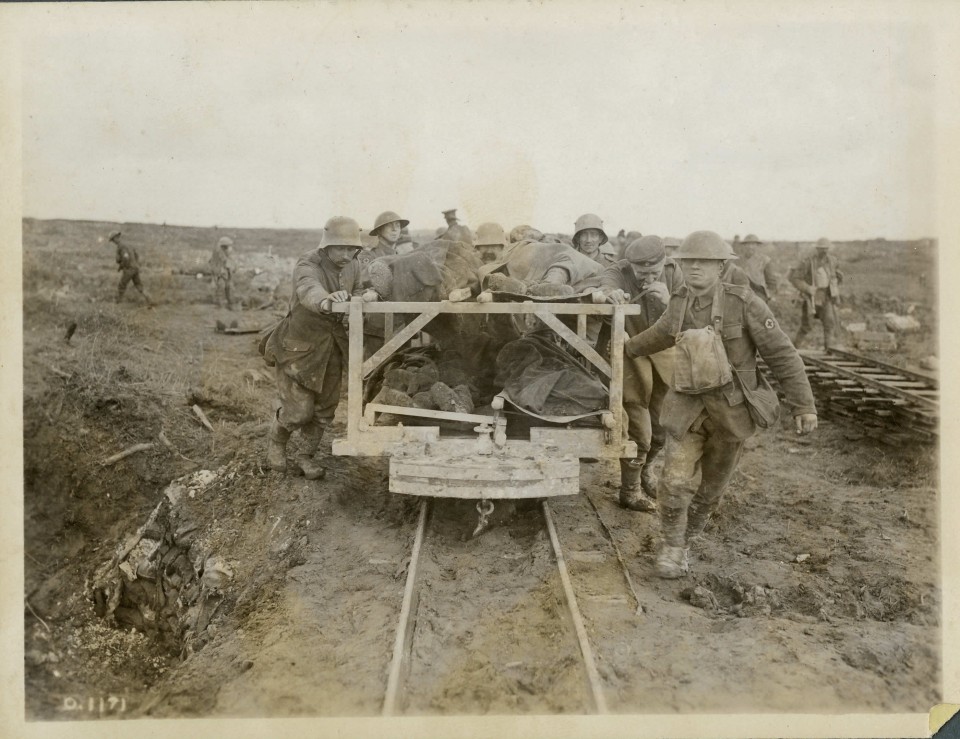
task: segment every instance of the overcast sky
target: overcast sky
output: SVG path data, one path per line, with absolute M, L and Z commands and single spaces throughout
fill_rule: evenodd
M 789 239 L 935 236 L 935 52 L 930 28 L 921 23 L 813 13 L 775 18 L 763 5 L 650 3 L 635 8 L 614 3 L 375 3 L 297 5 L 220 3 L 57 7 L 56 22 L 35 22 L 23 36 L 23 209 L 26 216 L 205 225 L 318 228 L 331 215 L 350 215 L 367 228 L 381 210 L 397 210 L 418 229 L 439 226 L 441 210 L 455 206 L 472 227 L 489 220 L 568 232 L 581 212 L 599 213 L 612 233 L 622 228 L 678 237 L 697 229 Z

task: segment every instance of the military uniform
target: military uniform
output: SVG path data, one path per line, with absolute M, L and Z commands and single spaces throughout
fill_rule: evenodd
M 776 290 L 778 281 L 776 273 L 773 269 L 771 259 L 768 255 L 755 252 L 748 257 L 741 257 L 736 264 L 747 275 L 751 287 L 764 301 L 769 302 L 772 295 Z
M 364 317 L 364 354 L 366 359 L 383 346 L 385 339 L 385 314 L 369 314 Z M 365 287 L 370 284 L 367 272 L 370 263 L 377 258 L 396 255 L 396 247 L 379 235 L 377 244 L 371 248 L 362 250 L 356 257 L 361 267 L 361 280 Z
M 340 271 L 321 248 L 301 256 L 294 270 L 294 284 L 289 313 L 261 344 L 261 352 L 268 364 L 275 367 L 281 407 L 276 418 L 285 429 L 291 430 L 307 426 L 315 422 L 324 423 L 332 419 L 339 401 L 343 361 L 348 352 L 347 335 L 342 314 L 323 313 L 320 309 L 321 302 L 334 292 L 344 290 L 351 294 L 361 293 L 360 264 L 355 259 Z
M 612 267 L 618 263 L 615 250 L 607 241 L 601 245 L 596 253 L 592 255 L 587 254 L 575 246 L 575 248 L 583 254 L 605 268 Z
M 214 279 L 214 300 L 220 305 L 220 292 L 222 288 L 228 308 L 233 308 L 232 293 L 232 278 L 237 268 L 237 261 L 231 249 L 225 249 L 218 245 L 215 249 L 210 261 Z
M 139 257 L 135 249 L 122 243 L 118 236 L 112 239 L 116 246 L 116 260 L 121 276 L 118 286 L 117 302 L 121 301 L 127 287 L 128 283 L 132 281 L 136 289 L 149 301 L 148 297 L 144 291 L 140 277 Z
M 662 403 L 672 371 L 672 351 L 666 350 L 650 356 L 626 357 L 624 363 L 623 404 L 628 420 L 628 436 L 638 447 L 637 459 L 650 463 L 664 446 L 664 433 L 659 421 Z M 625 317 L 625 329 L 628 336 L 636 336 L 655 324 L 666 309 L 666 305 L 650 292 L 642 295 L 643 287 L 638 281 L 628 260 L 624 259 L 605 270 L 600 276 L 601 290 L 621 290 L 632 296 L 632 302 L 642 307 L 642 314 Z M 666 258 L 660 280 L 671 291 L 682 283 L 682 275 L 676 262 Z
M 833 344 L 837 323 L 835 304 L 840 299 L 840 290 L 839 286 L 843 279 L 843 274 L 839 268 L 836 258 L 827 253 L 814 253 L 791 270 L 789 278 L 792 285 L 800 291 L 802 302 L 801 326 L 794 340 L 794 345 L 799 346 L 811 329 L 813 317 L 819 319 L 823 325 L 825 347 L 829 349 Z
M 665 459 L 658 490 L 662 532 L 667 547 L 685 547 L 687 540 L 701 532 L 710 514 L 715 510 L 739 460 L 744 440 L 755 432 L 756 426 L 747 408 L 743 391 L 735 381 L 698 394 L 682 393 L 669 388 L 663 403 L 660 420 L 666 432 Z M 785 397 L 783 402 L 794 416 L 815 413 L 814 401 L 802 360 L 764 302 L 747 286 L 719 283 L 714 293 L 693 297 L 684 284 L 674 289 L 666 310 L 654 326 L 628 341 L 624 349 L 629 356 L 647 356 L 673 346 L 680 331 L 711 326 L 715 298 L 722 307 L 722 340 L 728 359 L 740 382 L 750 391 L 757 388 L 757 351 L 774 373 Z

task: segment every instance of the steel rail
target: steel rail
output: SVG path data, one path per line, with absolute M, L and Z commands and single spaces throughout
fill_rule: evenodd
M 425 497 L 421 502 L 420 511 L 415 538 L 408 567 L 403 599 L 388 678 L 385 699 L 382 712 L 383 717 L 396 715 L 400 693 L 402 677 L 408 666 L 408 658 L 415 619 L 413 615 L 416 610 L 418 596 L 416 584 L 419 560 L 426 528 L 430 499 Z
M 573 621 L 591 692 L 597 713 L 602 714 L 609 713 L 601 685 L 601 679 L 597 670 L 593 654 L 569 576 L 557 533 L 547 501 L 542 501 L 542 508 L 560 575 L 569 611 Z
M 409 675 L 412 644 L 419 598 L 419 562 L 425 538 L 429 512 L 430 498 L 425 498 L 421 501 L 420 512 L 405 581 L 404 595 L 398 622 L 382 711 L 382 716 L 395 716 L 402 713 L 403 683 Z M 595 713 L 604 714 L 609 713 L 602 687 L 602 683 L 566 564 L 557 532 L 547 501 L 541 501 L 542 511 L 564 592 L 565 599 L 574 628 Z M 628 581 L 633 592 L 632 583 Z

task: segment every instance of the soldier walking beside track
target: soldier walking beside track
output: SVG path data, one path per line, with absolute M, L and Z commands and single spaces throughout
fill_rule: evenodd
M 650 356 L 626 358 L 624 363 L 623 404 L 628 420 L 628 438 L 638 444 L 636 459 L 620 458 L 621 480 L 619 500 L 623 507 L 638 511 L 656 511 L 656 490 L 652 472 L 652 463 L 664 445 L 664 433 L 660 423 L 661 407 L 672 372 L 673 349 L 668 349 Z M 602 272 L 600 292 L 607 302 L 615 304 L 628 302 L 639 304 L 643 310 L 642 315 L 626 317 L 625 328 L 628 336 L 635 336 L 653 325 L 666 309 L 670 294 L 683 280 L 677 262 L 666 257 L 663 241 L 655 235 L 648 235 L 631 242 L 624 251 L 624 259 Z
M 824 345 L 827 350 L 834 345 L 834 337 L 837 322 L 835 305 L 840 299 L 840 284 L 843 280 L 843 274 L 839 268 L 837 259 L 829 253 L 833 245 L 827 238 L 820 238 L 816 245 L 816 251 L 791 270 L 789 277 L 791 283 L 801 293 L 802 305 L 801 325 L 793 343 L 798 348 L 812 327 L 812 319 L 817 318 L 822 322 L 824 333 Z
M 236 259 L 233 250 L 233 240 L 228 237 L 221 237 L 210 261 L 213 276 L 214 300 L 218 306 L 222 305 L 220 298 L 220 291 L 222 287 L 228 310 L 233 310 L 234 305 L 232 297 L 232 278 L 237 266 Z
M 769 303 L 772 294 L 776 292 L 778 281 L 777 275 L 772 266 L 771 259 L 768 255 L 755 251 L 762 243 L 756 235 L 748 234 L 739 244 L 739 251 L 735 250 L 739 257 L 737 265 L 744 271 L 749 279 L 751 288 L 765 301 Z
M 678 250 L 684 282 L 671 293 L 667 309 L 652 327 L 625 342 L 627 356 L 647 356 L 676 345 L 672 383 L 662 404 L 661 423 L 666 431 L 665 458 L 657 492 L 662 543 L 656 562 L 656 574 L 663 578 L 679 578 L 688 571 L 687 554 L 689 541 L 702 532 L 737 467 L 744 441 L 760 427 L 770 427 L 779 420 L 778 398 L 757 369 L 757 351 L 775 375 L 785 395 L 784 403 L 794 417 L 797 433 L 808 434 L 817 428 L 817 416 L 803 361 L 765 303 L 748 286 L 723 283 L 720 278 L 728 261 L 736 258 L 728 244 L 715 232 L 698 231 L 688 235 Z
M 266 465 L 273 470 L 286 471 L 286 446 L 292 431 L 300 429 L 301 444 L 295 464 L 307 479 L 320 479 L 326 471 L 314 458 L 326 425 L 332 420 L 339 402 L 342 370 L 349 347 L 343 314 L 331 313 L 331 303 L 349 301 L 352 295 L 362 294 L 361 266 L 356 258 L 362 246 L 359 226 L 354 219 L 333 216 L 325 225 L 320 246 L 301 256 L 294 269 L 291 307 L 286 317 L 260 342 L 260 352 L 269 366 L 275 366 L 280 406 L 275 415 L 270 431 Z
M 117 230 L 110 233 L 107 243 L 113 243 L 116 247 L 116 260 L 121 276 L 118 286 L 118 292 L 116 298 L 117 303 L 122 301 L 128 283 L 132 281 L 135 287 L 141 294 L 148 304 L 152 304 L 151 300 L 144 290 L 140 277 L 139 257 L 135 249 L 121 242 L 121 231 Z

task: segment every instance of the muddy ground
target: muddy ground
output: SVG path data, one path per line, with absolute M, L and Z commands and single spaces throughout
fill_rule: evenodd
M 31 720 L 126 717 L 377 715 L 381 707 L 419 501 L 388 494 L 386 460 L 329 457 L 330 436 L 323 442 L 330 474 L 317 483 L 264 471 L 260 466 L 275 388 L 255 349 L 256 336 L 216 333 L 215 323 L 261 328 L 281 317 L 291 259 L 316 244 L 316 232 L 231 230 L 245 272 L 237 282 L 244 308 L 234 312 L 215 306 L 208 281 L 198 277 L 221 230 L 125 226 L 144 263 L 143 279 L 156 305 L 147 308 L 133 290 L 116 305 L 113 249 L 100 241 L 111 224 L 27 220 L 24 224 L 24 524 L 26 713 Z M 925 712 L 940 699 L 940 588 L 937 450 L 929 446 L 890 447 L 825 420 L 814 436 L 800 439 L 786 426 L 752 439 L 722 507 L 693 552 L 693 575 L 677 582 L 653 578 L 656 518 L 616 506 L 617 468 L 609 462 L 582 465 L 581 496 L 551 503 L 610 707 L 614 712 Z M 477 518 L 469 504 L 443 501 L 434 505 L 423 563 L 426 582 L 414 644 L 413 680 L 403 702 L 408 713 L 583 713 L 590 707 L 539 508 L 498 506 L 493 528 L 476 540 L 463 539 Z M 120 543 L 147 520 L 171 482 L 203 469 L 214 473 L 181 498 L 179 514 L 194 526 L 196 550 L 227 565 L 212 608 L 184 634 L 114 628 L 98 616 L 91 585 Z M 911 310 L 924 326 L 882 357 L 908 367 L 936 352 L 935 256 L 931 245 L 879 242 L 837 246 L 851 295 L 840 320 L 876 323 L 883 312 Z M 639 615 L 593 503 L 625 557 L 642 609 Z M 798 323 L 791 288 L 783 287 L 773 304 L 788 331 Z M 107 467 L 101 460 L 144 441 L 155 446 Z M 798 247 L 784 243 L 775 255 L 784 273 Z M 214 426 L 207 431 L 190 408 L 199 404 Z

